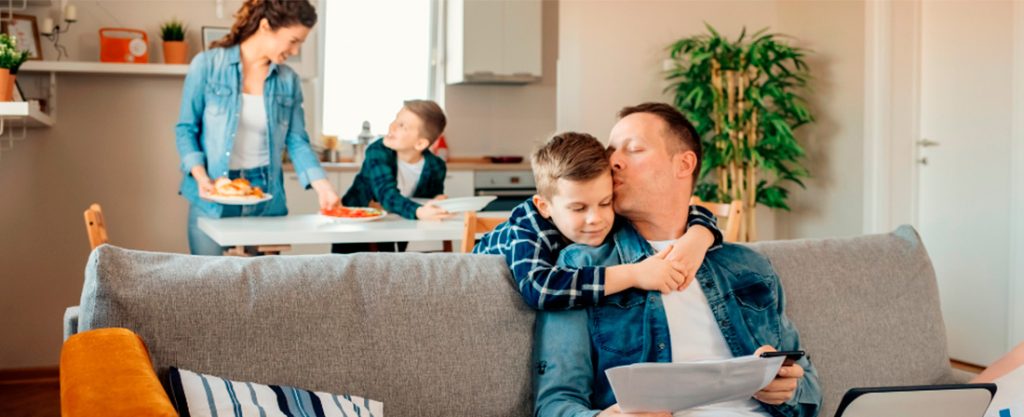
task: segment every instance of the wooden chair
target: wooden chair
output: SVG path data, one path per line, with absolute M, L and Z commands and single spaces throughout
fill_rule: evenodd
M 478 217 L 476 212 L 465 212 L 464 231 L 462 239 L 461 248 L 461 253 L 471 253 L 475 243 L 477 234 L 491 231 L 500 224 L 506 221 L 508 218 L 502 218 Z
M 100 205 L 93 203 L 88 209 L 84 211 L 84 219 L 91 249 L 94 249 L 99 246 L 108 242 L 108 237 L 104 217 Z
M 743 219 L 744 213 L 742 201 L 734 201 L 731 203 L 720 203 L 704 202 L 695 196 L 691 198 L 691 204 L 701 206 L 712 212 L 718 219 L 718 223 L 723 235 L 723 240 L 727 242 L 737 242 L 739 239 L 740 229 Z

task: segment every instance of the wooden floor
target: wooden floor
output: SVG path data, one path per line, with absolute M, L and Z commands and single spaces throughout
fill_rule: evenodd
M 39 369 L 15 370 L 6 370 L 0 371 L 0 416 L 9 417 L 60 417 L 60 402 L 59 371 L 55 368 L 37 368 Z

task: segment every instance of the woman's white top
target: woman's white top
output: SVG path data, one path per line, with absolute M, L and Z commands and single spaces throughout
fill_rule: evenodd
M 267 117 L 263 95 L 243 94 L 238 125 L 230 157 L 229 168 L 233 170 L 255 168 L 269 165 L 270 161 L 269 150 L 269 138 L 267 130 Z

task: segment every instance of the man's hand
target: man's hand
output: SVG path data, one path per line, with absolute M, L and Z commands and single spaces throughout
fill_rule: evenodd
M 428 203 L 417 208 L 416 215 L 417 219 L 422 220 L 440 220 L 448 218 L 452 216 L 449 212 L 435 205 Z
M 668 412 L 655 412 L 633 413 L 623 413 L 618 404 L 614 404 L 597 415 L 597 417 L 620 417 L 618 416 L 627 417 L 672 417 L 672 413 Z
M 775 379 L 760 391 L 754 394 L 754 399 L 763 403 L 771 405 L 778 405 L 787 402 L 793 398 L 800 379 L 804 377 L 804 369 L 799 365 L 794 363 L 793 365 L 781 367 Z M 758 356 L 762 353 L 776 351 L 774 347 L 765 345 L 760 347 L 755 351 L 754 355 Z
M 673 249 L 668 255 L 666 259 L 683 264 L 683 273 L 687 280 L 677 290 L 682 290 L 691 282 L 695 279 L 697 271 L 701 265 L 708 250 L 714 243 L 714 236 L 707 228 L 700 226 L 688 228 L 685 234 L 677 240 L 673 245 Z
M 686 287 L 689 282 L 685 274 L 685 267 L 684 263 L 670 261 L 666 259 L 674 247 L 671 245 L 657 254 L 631 266 L 633 270 L 631 272 L 635 278 L 635 287 L 640 289 L 661 291 L 664 295 Z

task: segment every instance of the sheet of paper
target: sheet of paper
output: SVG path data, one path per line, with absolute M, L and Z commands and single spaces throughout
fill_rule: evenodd
M 709 404 L 748 398 L 772 381 L 783 363 L 785 357 L 767 358 L 745 356 L 731 359 L 683 363 L 640 363 L 612 368 L 605 371 L 622 412 L 678 411 Z
M 997 391 L 984 417 L 1024 417 L 1024 365 L 1015 370 L 999 378 L 994 381 L 997 387 Z

